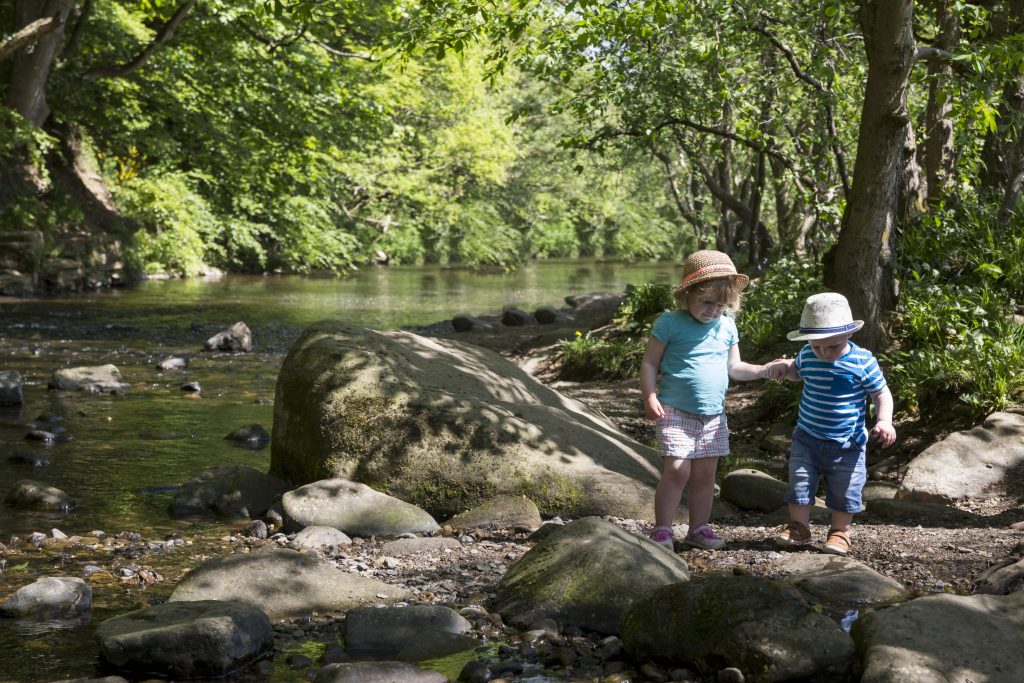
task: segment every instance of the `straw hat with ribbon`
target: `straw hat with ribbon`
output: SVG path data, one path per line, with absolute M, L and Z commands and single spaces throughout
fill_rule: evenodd
M 853 320 L 848 300 L 841 294 L 828 292 L 810 296 L 806 301 L 800 318 L 799 329 L 788 333 L 787 338 L 792 341 L 825 339 L 833 336 L 855 332 L 863 327 L 864 322 L 860 320 Z
M 703 250 L 692 253 L 684 264 L 682 280 L 676 291 L 677 295 L 697 284 L 710 280 L 722 278 L 730 278 L 734 287 L 740 291 L 748 285 L 750 279 L 745 275 L 739 274 L 729 256 L 722 252 L 711 250 Z

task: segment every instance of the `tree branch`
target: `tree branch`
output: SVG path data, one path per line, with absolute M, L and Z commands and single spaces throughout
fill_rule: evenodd
M 54 16 L 38 19 L 25 26 L 0 44 L 0 62 L 10 57 L 20 49 L 35 42 L 41 37 L 61 27 L 62 23 L 60 14 Z
M 83 77 L 87 80 L 97 80 L 103 78 L 117 78 L 127 76 L 143 66 L 161 46 L 173 37 L 180 24 L 195 5 L 196 0 L 185 0 L 172 17 L 163 27 L 152 42 L 130 61 L 124 64 L 115 66 L 99 67 L 86 72 Z

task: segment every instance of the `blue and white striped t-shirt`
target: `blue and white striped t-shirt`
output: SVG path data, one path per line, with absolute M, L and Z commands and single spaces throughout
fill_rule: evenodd
M 796 359 L 796 366 L 804 385 L 799 407 L 797 426 L 814 437 L 833 440 L 843 443 L 851 439 L 861 445 L 867 440 L 866 419 L 866 398 L 886 387 L 886 382 L 873 353 L 849 341 L 849 351 L 834 362 L 821 361 L 815 356 L 810 344 L 804 345 Z

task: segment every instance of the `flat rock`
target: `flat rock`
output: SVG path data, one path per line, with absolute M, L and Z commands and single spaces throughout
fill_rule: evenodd
M 314 482 L 285 493 L 281 500 L 286 530 L 300 529 L 309 526 L 330 526 L 352 536 L 399 536 L 406 533 L 432 533 L 441 529 L 436 521 L 426 512 L 416 506 L 375 490 L 363 484 L 343 479 L 331 479 Z
M 253 553 L 227 555 L 207 560 L 186 573 L 170 596 L 169 601 L 220 600 L 243 602 L 257 607 L 273 620 L 308 616 L 312 613 L 336 612 L 371 603 L 384 603 L 407 599 L 412 595 L 403 588 L 341 570 L 316 556 L 287 549 L 272 549 Z

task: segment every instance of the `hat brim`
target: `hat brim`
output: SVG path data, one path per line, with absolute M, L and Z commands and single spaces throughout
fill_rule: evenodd
M 802 333 L 798 330 L 787 333 L 787 339 L 791 341 L 805 341 L 823 339 L 840 335 L 852 334 L 863 328 L 864 321 L 855 319 L 852 323 L 854 327 L 845 331 L 839 332 L 834 331 L 813 333 Z

